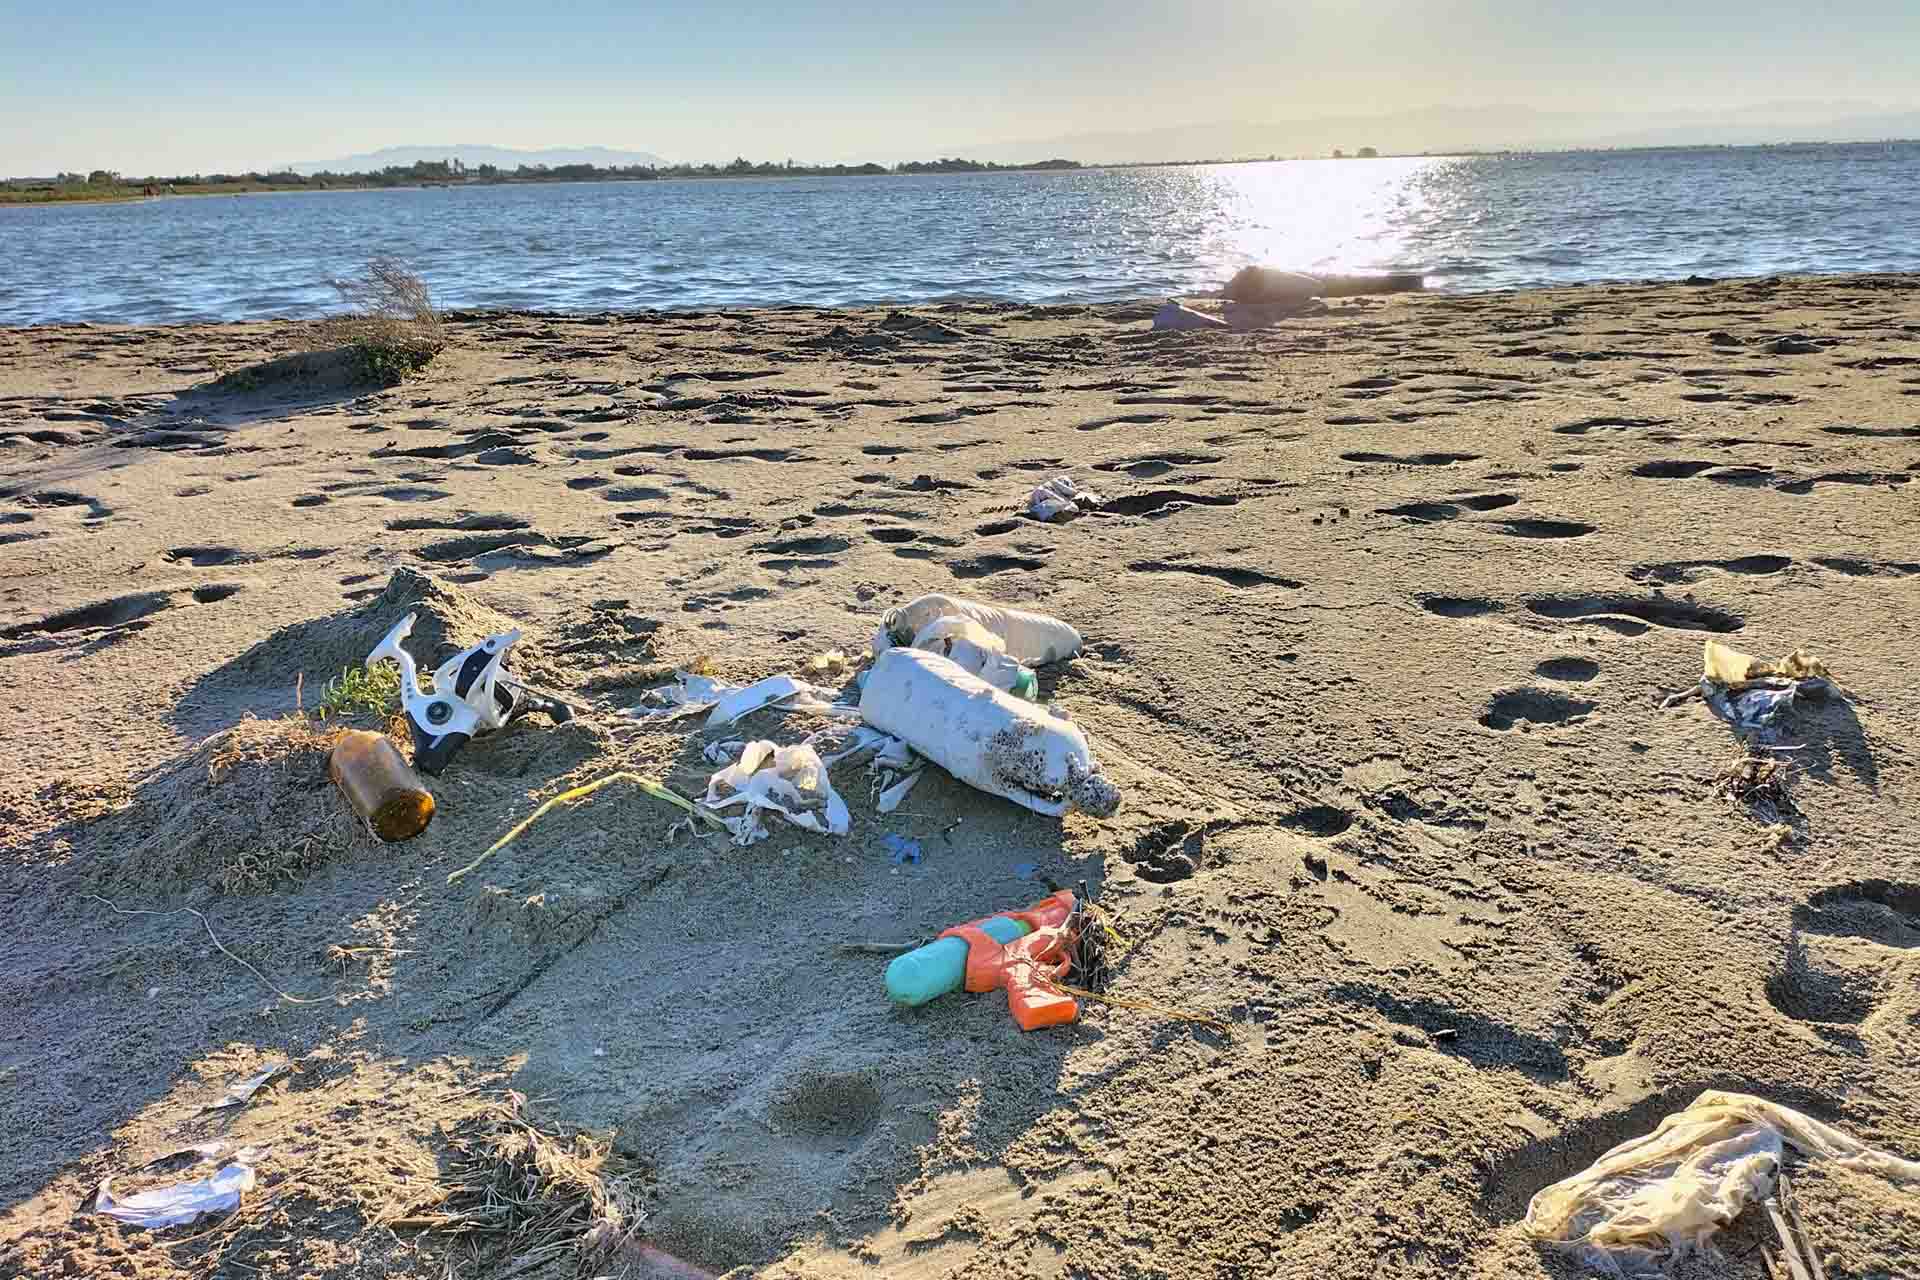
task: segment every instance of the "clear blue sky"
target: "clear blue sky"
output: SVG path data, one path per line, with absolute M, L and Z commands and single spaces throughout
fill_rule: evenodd
M 973 144 L 1216 121 L 1263 121 L 1392 112 L 1438 104 L 1641 114 L 1803 100 L 1920 108 L 1920 0 L 1207 0 L 898 0 L 886 5 L 657 0 L 411 4 L 401 0 L 321 0 L 307 4 L 0 0 L 0 175 L 107 166 L 133 173 L 209 170 L 332 158 L 394 144 L 466 142 L 528 147 L 594 144 L 654 151 L 675 158 L 897 159 Z

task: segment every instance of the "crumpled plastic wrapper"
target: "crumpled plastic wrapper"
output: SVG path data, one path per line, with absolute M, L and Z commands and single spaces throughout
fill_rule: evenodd
M 1779 659 L 1756 658 L 1717 641 L 1708 639 L 1703 648 L 1703 673 L 1697 692 L 1715 714 L 1741 734 L 1765 743 L 1773 734 L 1780 717 L 1802 696 L 1821 698 L 1838 687 L 1825 663 L 1802 647 Z
M 1821 659 L 1808 653 L 1804 646 L 1779 659 L 1754 658 L 1718 641 L 1710 639 L 1705 642 L 1703 660 L 1703 678 L 1734 687 L 1758 679 L 1774 677 L 1796 680 L 1815 679 L 1832 680 L 1831 673 Z
M 1026 511 L 1029 516 L 1041 522 L 1052 522 L 1068 520 L 1084 512 L 1098 509 L 1106 500 L 1093 490 L 1080 488 L 1070 477 L 1061 476 L 1034 487 L 1028 498 Z
M 1792 1109 L 1749 1095 L 1708 1089 L 1683 1111 L 1667 1116 L 1652 1134 L 1624 1142 L 1605 1153 L 1586 1170 L 1541 1190 L 1532 1198 L 1521 1226 L 1526 1235 L 1575 1250 L 1584 1264 L 1611 1276 L 1662 1276 L 1664 1265 L 1691 1251 L 1709 1251 L 1712 1234 L 1732 1222 L 1746 1205 L 1770 1195 L 1787 1146 L 1808 1157 L 1829 1159 L 1901 1183 L 1920 1183 L 1920 1164 L 1870 1147 L 1847 1134 Z
M 850 815 L 845 803 L 833 787 L 824 762 L 813 747 L 803 744 L 783 747 L 764 740 L 746 743 L 738 761 L 711 775 L 704 803 L 708 809 L 718 811 L 744 805 L 744 813 L 722 820 L 733 834 L 733 843 L 745 847 L 768 837 L 765 821 L 766 814 L 776 814 L 796 826 L 822 834 L 845 835 L 850 828 Z

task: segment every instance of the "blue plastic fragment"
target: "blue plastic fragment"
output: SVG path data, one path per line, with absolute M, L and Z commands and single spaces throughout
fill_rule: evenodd
M 906 864 L 921 865 L 923 857 L 923 849 L 920 841 L 912 839 L 896 834 L 889 834 L 882 839 L 883 847 L 889 851 L 891 863 L 896 866 Z
M 1036 878 L 1038 870 L 1037 864 L 1029 862 L 1014 865 L 1013 870 L 1017 878 L 1024 880 L 1032 880 Z

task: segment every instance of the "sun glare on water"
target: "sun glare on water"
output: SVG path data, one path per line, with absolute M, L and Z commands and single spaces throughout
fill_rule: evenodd
M 1435 188 L 1445 185 L 1429 181 L 1449 162 L 1434 157 L 1372 160 L 1328 160 L 1231 166 L 1207 171 L 1229 225 L 1226 241 L 1235 259 L 1302 271 L 1380 271 L 1408 265 L 1411 232 L 1432 220 Z

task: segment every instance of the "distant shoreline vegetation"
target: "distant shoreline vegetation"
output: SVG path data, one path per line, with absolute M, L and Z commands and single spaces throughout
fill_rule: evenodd
M 468 166 L 456 159 L 420 162 L 363 172 L 321 171 L 305 175 L 290 171 L 203 174 L 132 178 L 113 171 L 71 172 L 49 177 L 0 179 L 0 206 L 45 203 L 121 201 L 172 195 L 228 195 L 273 192 L 507 185 L 528 183 L 924 175 L 1189 167 L 1321 159 L 1347 160 L 1563 154 L 1623 154 L 1670 151 L 1736 151 L 1809 150 L 1837 147 L 1911 145 L 1920 140 L 1891 138 L 1845 141 L 1673 145 L 1607 148 L 1575 147 L 1547 150 L 1470 148 L 1427 152 L 1381 152 L 1368 145 L 1323 156 L 1258 155 L 1175 160 L 1090 163 L 1060 158 L 1021 164 L 1005 164 L 950 158 L 882 165 L 877 163 L 818 165 L 783 162 L 754 162 L 741 157 L 727 164 L 599 166 L 589 164 L 523 165 L 511 170 L 488 164 Z
M 1075 170 L 1085 167 L 1077 160 L 1053 159 L 1025 164 L 1002 164 L 947 158 L 885 166 L 878 164 L 805 165 L 794 162 L 754 162 L 741 157 L 727 164 L 598 167 L 590 164 L 536 165 L 505 169 L 489 164 L 467 166 L 458 160 L 424 161 L 367 172 L 320 172 L 304 175 L 289 171 L 202 174 L 132 178 L 110 170 L 62 173 L 51 178 L 7 179 L 0 182 L 0 204 L 131 199 L 169 195 L 239 194 L 251 192 L 514 184 L 548 182 L 634 181 L 689 179 L 872 176 Z

